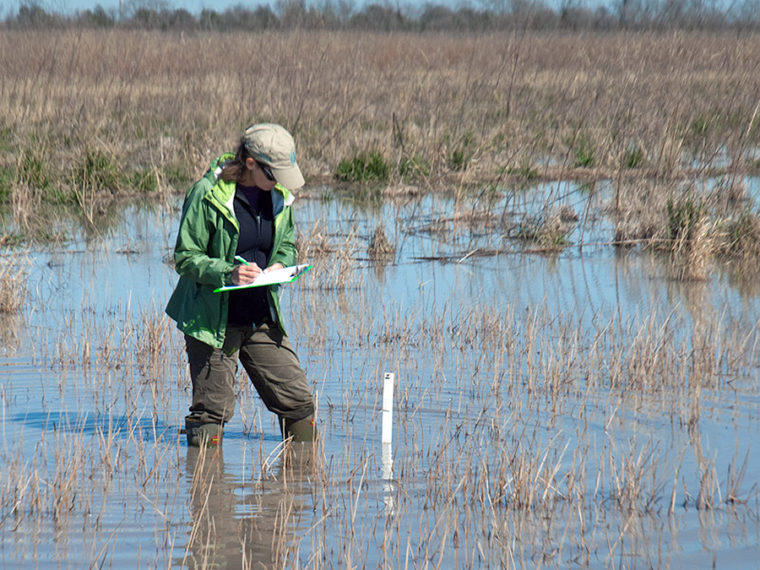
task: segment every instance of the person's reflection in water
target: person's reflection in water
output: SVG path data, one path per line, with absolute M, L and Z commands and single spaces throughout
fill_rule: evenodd
M 309 524 L 299 517 L 307 509 L 303 501 L 312 495 L 306 486 L 313 480 L 310 454 L 299 454 L 297 461 L 280 459 L 269 478 L 241 483 L 225 471 L 222 448 L 202 448 L 188 447 L 186 467 L 190 489 L 191 529 L 182 559 L 176 561 L 180 567 L 215 569 L 271 568 L 285 564 L 289 553 Z

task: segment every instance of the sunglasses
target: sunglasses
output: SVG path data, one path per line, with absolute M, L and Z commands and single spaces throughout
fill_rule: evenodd
M 276 178 L 275 178 L 271 169 L 269 166 L 257 161 L 258 166 L 264 174 L 265 176 L 269 181 L 276 182 Z

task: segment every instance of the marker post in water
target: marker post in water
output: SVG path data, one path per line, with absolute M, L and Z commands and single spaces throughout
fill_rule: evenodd
M 384 444 L 392 444 L 392 427 L 393 405 L 393 397 L 395 377 L 394 373 L 384 373 L 383 397 L 382 420 L 382 431 L 381 442 Z
M 382 442 L 382 478 L 386 481 L 385 486 L 385 494 L 384 499 L 386 514 L 392 516 L 395 512 L 395 508 L 391 482 L 393 478 L 392 441 L 393 397 L 395 378 L 393 373 L 384 373 L 383 392 L 382 423 L 381 444 Z

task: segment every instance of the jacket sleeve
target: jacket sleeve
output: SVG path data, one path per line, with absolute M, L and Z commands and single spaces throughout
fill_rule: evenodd
M 282 215 L 282 239 L 277 250 L 272 255 L 269 264 L 281 263 L 285 267 L 295 265 L 297 261 L 297 250 L 295 244 L 295 238 L 293 214 L 291 206 L 286 206 Z
M 211 241 L 218 225 L 213 218 L 219 215 L 203 198 L 208 185 L 202 180 L 193 187 L 186 196 L 174 253 L 176 271 L 182 276 L 202 285 L 208 285 L 214 287 L 230 284 L 230 278 L 234 265 L 221 257 L 213 257 L 209 255 Z

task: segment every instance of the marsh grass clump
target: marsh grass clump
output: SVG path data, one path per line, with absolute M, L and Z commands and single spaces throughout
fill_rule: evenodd
M 358 154 L 352 158 L 341 160 L 336 169 L 335 176 L 338 180 L 346 182 L 384 182 L 388 180 L 390 173 L 390 167 L 383 157 L 379 150 L 373 150 L 367 153 L 363 152 Z
M 9 255 L 6 253 L 0 259 L 0 314 L 12 314 L 20 312 L 26 301 L 28 294 L 27 284 L 28 278 L 27 264 L 26 260 L 19 261 L 17 254 Z
M 716 225 L 709 221 L 704 202 L 698 199 L 688 196 L 677 201 L 673 199 L 668 200 L 667 208 L 669 223 L 669 247 L 671 254 L 671 268 L 675 279 L 683 279 L 704 280 L 707 276 L 708 262 L 717 248 L 716 236 L 714 230 Z
M 100 195 L 107 195 L 143 193 L 150 193 L 158 190 L 161 183 L 161 174 L 159 169 L 155 166 L 125 168 L 121 165 L 118 157 L 109 152 L 97 150 L 87 152 L 79 164 L 75 165 L 71 174 L 71 187 L 85 188 Z M 171 174 L 174 180 L 181 180 L 181 174 L 177 173 Z
M 757 260 L 760 255 L 760 218 L 758 214 L 749 210 L 746 210 L 737 217 L 726 221 L 724 225 L 724 235 L 727 237 L 722 245 L 721 250 L 733 259 L 742 262 L 748 262 L 751 260 Z M 747 268 L 752 266 L 752 263 L 747 264 L 743 263 Z
M 539 248 L 549 251 L 559 251 L 570 245 L 569 236 L 573 230 L 577 219 L 576 215 L 569 215 L 567 209 L 557 208 L 547 208 L 542 214 L 525 216 L 518 226 L 511 231 L 511 237 L 532 243 Z
M 341 290 L 356 287 L 359 278 L 354 266 L 358 249 L 357 242 L 357 229 L 353 226 L 344 234 L 336 236 L 328 235 L 322 222 L 316 222 L 304 237 L 298 236 L 296 240 L 296 247 L 299 253 L 299 262 L 312 263 L 314 267 L 303 280 L 303 286 L 314 289 Z
M 745 207 L 737 212 L 747 201 L 743 184 L 721 178 L 715 185 L 697 185 L 690 183 L 637 180 L 621 183 L 614 198 L 619 205 L 619 210 L 610 207 L 611 214 L 616 217 L 615 240 L 616 245 L 636 245 L 667 252 L 670 256 L 670 275 L 677 280 L 705 280 L 716 254 L 722 254 L 724 260 L 729 262 L 746 261 L 752 256 L 760 255 L 760 248 L 756 245 L 760 232 L 755 214 Z
M 399 160 L 398 169 L 401 178 L 407 181 L 414 181 L 429 177 L 431 173 L 431 167 L 430 163 L 421 153 L 417 152 L 409 156 L 404 156 Z
M 44 149 L 28 149 L 21 152 L 18 158 L 18 164 L 16 169 L 19 183 L 40 191 L 45 191 L 50 187 L 52 174 L 49 171 Z
M 635 169 L 641 167 L 645 164 L 646 156 L 645 149 L 640 145 L 631 144 L 626 149 L 624 157 L 624 164 L 626 169 Z
M 296 246 L 301 262 L 310 262 L 312 259 L 325 257 L 333 251 L 334 247 L 331 243 L 326 229 L 324 221 L 319 220 L 312 225 L 308 233 L 304 235 L 299 233 L 296 238 Z
M 5 167 L 0 167 L 0 203 L 4 203 L 8 201 L 12 195 L 12 189 L 16 183 L 17 177 L 15 166 L 9 166 Z
M 539 179 L 540 175 L 539 169 L 527 159 L 523 159 L 519 164 L 508 166 L 502 169 L 503 173 L 516 179 L 518 183 L 518 188 L 524 188 L 531 183 Z
M 448 145 L 452 147 L 447 154 L 446 163 L 449 169 L 455 172 L 460 172 L 465 170 L 468 166 L 474 154 L 474 136 L 472 132 L 468 130 L 461 138 L 458 142 Z M 444 139 L 445 143 L 449 143 L 449 139 L 447 135 Z
M 88 150 L 85 154 L 82 160 L 74 169 L 72 176 L 72 183 L 84 187 L 91 187 L 102 190 L 108 191 L 112 193 L 116 192 L 121 188 L 122 180 L 119 163 L 115 156 L 101 151 L 94 151 Z
M 396 248 L 394 244 L 392 244 L 386 235 L 383 225 L 379 224 L 375 229 L 373 234 L 370 239 L 367 251 L 370 258 L 374 260 L 387 259 L 391 257 L 395 254 Z
M 163 177 L 168 185 L 173 188 L 185 190 L 193 181 L 192 178 L 192 173 L 190 169 L 190 165 L 183 161 L 177 160 L 167 164 L 163 168 Z
M 675 191 L 667 184 L 644 180 L 622 181 L 617 185 L 615 196 L 611 199 L 615 202 L 608 207 L 609 213 L 616 219 L 614 242 L 618 245 L 633 245 L 640 244 L 649 245 L 662 239 L 663 226 L 665 225 L 665 214 L 668 195 Z
M 159 190 L 161 183 L 161 176 L 159 170 L 154 167 L 147 167 L 145 168 L 139 168 L 126 175 L 125 181 L 129 188 L 135 191 L 143 193 L 152 193 Z
M 582 135 L 575 139 L 574 143 L 572 145 L 572 150 L 574 157 L 574 161 L 573 165 L 577 168 L 590 168 L 595 165 L 595 151 L 592 139 L 586 135 Z
M 671 197 L 667 202 L 668 224 L 669 239 L 673 242 L 680 240 L 688 240 L 694 237 L 699 223 L 706 215 L 705 205 L 701 200 L 688 196 L 677 200 Z

